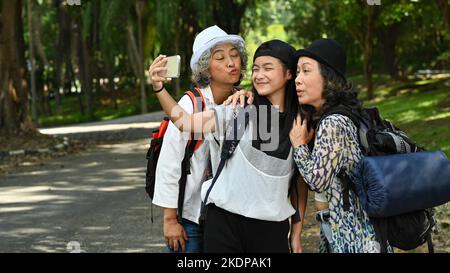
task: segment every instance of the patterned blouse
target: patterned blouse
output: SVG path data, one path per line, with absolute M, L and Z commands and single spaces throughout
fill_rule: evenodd
M 351 189 L 349 192 L 350 207 L 348 211 L 344 211 L 343 206 L 343 198 L 342 185 L 336 176 L 343 167 L 350 171 L 349 175 L 350 179 L 354 179 L 353 171 L 363 155 L 359 147 L 357 133 L 357 128 L 349 118 L 338 114 L 334 114 L 324 118 L 321 122 L 317 131 L 314 148 L 311 153 L 306 145 L 300 145 L 294 152 L 294 159 L 299 170 L 305 181 L 310 187 L 310 189 L 316 192 L 325 192 L 328 200 L 330 213 L 330 222 L 332 233 L 332 240 L 328 245 L 327 249 L 324 249 L 324 236 L 322 236 L 320 252 L 350 253 L 380 252 L 379 244 L 375 239 L 375 235 L 373 227 L 370 223 L 367 215 L 360 204 L 359 199 Z

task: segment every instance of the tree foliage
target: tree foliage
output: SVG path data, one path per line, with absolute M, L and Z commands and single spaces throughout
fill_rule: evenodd
M 364 70 L 368 82 L 370 82 L 370 74 L 377 73 L 389 74 L 393 79 L 400 79 L 420 69 L 444 69 L 450 66 L 449 60 L 450 38 L 445 26 L 445 14 L 440 12 L 437 4 L 423 0 L 414 1 L 408 0 L 383 0 L 380 5 L 368 5 L 366 1 L 356 1 L 350 0 L 338 1 L 314 0 L 307 0 L 303 1 L 289 1 L 295 16 L 287 25 L 286 29 L 290 34 L 291 40 L 305 45 L 320 37 L 331 37 L 336 39 L 347 49 L 350 74 L 361 74 Z M 442 6 L 442 1 L 437 1 Z
M 66 97 L 77 96 L 80 114 L 95 119 L 94 112 L 102 94 L 108 94 L 117 110 L 120 96 L 127 92 L 140 99 L 142 112 L 148 105 L 148 83 L 144 71 L 158 54 L 180 54 L 182 59 L 181 79 L 174 82 L 171 90 L 178 96 L 189 84 L 190 70 L 189 63 L 195 36 L 204 28 L 216 24 L 230 33 L 243 35 L 258 44 L 262 40 L 248 34 L 256 31 L 265 36 L 272 25 L 283 25 L 287 40 L 301 48 L 319 37 L 333 37 L 347 49 L 349 74 L 365 74 L 368 89 L 371 90 L 372 74 L 389 74 L 393 79 L 400 80 L 420 69 L 448 69 L 450 65 L 450 33 L 449 2 L 445 0 L 428 1 L 424 0 L 382 0 L 380 5 L 369 5 L 365 0 L 345 0 L 339 1 L 317 0 L 144 0 L 82 0 L 80 6 L 71 6 L 67 0 L 32 0 L 32 33 L 28 30 L 26 1 L 8 1 L 0 0 L 0 46 L 5 53 L 0 58 L 0 70 L 2 98 L 0 128 L 30 128 L 28 119 L 30 76 L 26 66 L 29 61 L 30 48 L 35 49 L 36 69 L 36 94 L 39 104 L 37 108 L 39 116 L 63 113 L 62 102 Z M 6 91 L 19 94 L 16 106 L 6 101 Z M 20 13 L 13 21 L 4 14 L 12 9 Z M 51 110 L 50 101 L 56 99 L 55 109 Z M 7 72 L 16 76 L 7 80 Z M 6 113 L 4 108 L 13 109 L 11 113 Z M 33 45 L 28 45 L 32 34 Z M 5 117 L 21 117 L 20 120 Z

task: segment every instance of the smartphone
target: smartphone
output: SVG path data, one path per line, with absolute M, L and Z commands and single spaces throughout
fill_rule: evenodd
M 174 55 L 176 56 L 171 56 L 167 57 L 167 61 L 165 66 L 167 69 L 167 71 L 160 74 L 160 76 L 170 78 L 179 78 L 180 74 L 180 62 L 181 58 L 180 55 Z

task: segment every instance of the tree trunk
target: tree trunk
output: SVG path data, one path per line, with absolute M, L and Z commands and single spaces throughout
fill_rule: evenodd
M 39 117 L 43 115 L 47 115 L 46 112 L 44 96 L 43 84 L 44 80 L 43 75 L 44 70 L 42 65 L 37 65 L 35 71 L 35 85 L 37 100 L 37 116 Z
M 91 57 L 85 40 L 82 37 L 80 40 L 81 42 L 80 47 L 81 45 L 80 59 L 83 61 L 80 63 L 83 67 L 82 72 L 80 68 L 80 70 L 83 74 L 84 82 L 83 93 L 85 98 L 86 106 L 86 112 L 90 120 L 94 119 L 94 115 L 93 92 L 93 87 L 91 69 L 89 65 Z
M 83 103 L 82 94 L 80 90 L 83 88 L 77 85 L 77 76 L 81 83 L 82 81 L 82 74 L 80 69 L 74 70 L 74 64 L 79 63 L 79 48 L 80 40 L 81 30 L 79 30 L 80 26 L 76 22 L 76 20 L 70 20 L 70 25 L 74 24 L 72 25 L 75 27 L 73 31 L 67 32 L 69 39 L 69 48 L 67 53 L 65 56 L 65 62 L 66 66 L 64 78 L 63 82 L 67 84 L 69 89 L 68 94 L 71 95 L 71 88 L 74 87 L 76 91 L 77 100 L 79 105 L 80 114 L 83 116 L 85 115 L 85 107 Z M 65 94 L 65 88 L 63 88 Z
M 180 79 L 175 81 L 174 94 L 181 95 L 180 88 L 182 86 L 177 86 L 182 82 L 191 82 L 190 75 L 190 59 L 192 55 L 192 46 L 194 42 L 196 34 L 201 31 L 199 24 L 198 18 L 196 16 L 194 11 L 187 12 L 185 11 L 193 8 L 191 7 L 187 1 L 181 1 L 178 13 L 180 17 L 175 26 L 177 30 L 177 41 L 174 46 L 175 52 L 180 52 L 181 58 L 181 74 Z M 215 1 L 211 3 L 215 3 Z
M 61 4 L 61 0 L 54 0 L 54 4 L 56 9 L 58 23 L 59 29 L 58 41 L 56 46 L 58 54 L 56 54 L 55 63 L 55 85 L 54 92 L 57 109 L 56 110 L 57 114 L 62 114 L 62 104 L 60 92 L 61 87 L 64 91 L 64 85 L 63 66 L 65 60 L 66 62 L 66 71 L 68 68 L 69 62 L 71 62 L 71 45 L 72 47 L 71 39 L 72 37 L 71 32 L 71 28 L 72 24 L 70 15 L 67 10 L 66 6 Z
M 141 103 L 141 113 L 146 113 L 148 112 L 147 108 L 145 86 L 145 78 L 143 64 L 143 60 L 139 57 L 139 53 L 137 44 L 133 33 L 132 24 L 129 18 L 127 27 L 128 47 L 129 55 L 131 66 L 135 75 L 139 80 L 140 87 Z
M 38 117 L 42 115 L 49 116 L 51 115 L 51 111 L 48 94 L 49 96 L 48 88 L 51 87 L 51 82 L 44 74 L 45 70 L 50 67 L 45 51 L 44 46 L 41 39 L 42 27 L 40 19 L 42 16 L 38 8 L 34 8 L 32 11 L 32 28 L 30 28 L 30 37 L 31 35 L 31 29 L 32 31 L 33 44 L 35 51 L 35 68 L 36 92 L 38 104 L 38 111 L 37 115 Z M 32 0 L 32 6 L 39 5 L 36 0 Z M 38 56 L 42 64 L 43 65 L 38 65 L 37 61 Z
M 443 17 L 449 36 L 450 36 L 450 2 L 447 0 L 436 0 L 438 6 L 442 13 Z
M 180 93 L 180 80 L 181 79 L 177 78 L 172 81 L 172 85 L 174 92 L 176 98 L 179 98 L 181 94 Z M 175 32 L 174 47 L 174 52 L 180 52 L 179 43 L 180 45 L 180 32 L 178 31 Z M 188 62 L 186 63 L 191 63 L 189 62 Z M 190 74 L 189 72 L 188 74 Z
M 118 109 L 117 98 L 117 91 L 115 87 L 114 78 L 114 60 L 113 60 L 107 59 L 109 60 L 105 60 L 105 68 L 108 79 L 108 91 L 109 93 L 112 92 L 112 97 L 114 108 L 115 109 L 117 110 Z
M 34 131 L 35 129 L 29 117 L 28 106 L 28 94 L 26 86 L 23 84 L 25 76 L 24 50 L 22 18 L 22 0 L 14 1 L 2 1 L 0 17 L 0 132 L 8 134 L 20 134 L 21 132 Z
M 87 71 L 90 73 L 89 77 L 91 80 L 91 100 L 92 112 L 94 111 L 94 106 L 95 94 L 101 90 L 100 85 L 100 81 L 101 75 L 99 66 L 100 60 L 98 60 L 97 55 L 94 51 L 98 49 L 99 41 L 99 25 L 98 20 L 90 20 L 91 25 L 89 26 L 91 30 L 90 33 L 89 38 L 84 41 L 86 46 L 88 61 L 89 70 Z M 91 12 L 91 18 L 100 18 L 100 5 L 101 1 L 92 1 L 91 3 L 92 7 Z M 92 80 L 95 79 L 95 81 Z
M 86 107 L 86 114 L 91 121 L 94 117 L 93 106 L 92 81 L 89 64 L 90 62 L 90 58 L 86 40 L 83 37 L 82 31 L 83 27 L 83 23 L 82 18 L 79 17 L 77 27 L 78 49 L 78 59 L 82 92 L 85 99 Z
M 85 110 L 82 98 L 82 95 L 78 90 L 83 88 L 77 85 L 75 72 L 74 71 L 73 66 L 71 62 L 68 62 L 68 65 L 66 71 L 66 77 L 69 81 L 69 87 L 74 86 L 77 91 L 76 92 L 77 100 L 79 105 L 80 113 L 83 117 L 85 114 Z M 81 80 L 81 70 L 79 73 L 79 77 Z
M 227 32 L 230 34 L 239 34 L 241 29 L 241 22 L 248 4 L 248 1 L 240 1 L 240 3 L 237 1 L 213 1 L 213 17 L 215 22 Z
M 34 9 L 33 12 L 32 20 L 33 24 L 33 38 L 34 42 L 33 43 L 37 54 L 43 63 L 45 68 L 49 67 L 49 63 L 44 49 L 44 46 L 41 39 L 42 28 L 41 21 L 42 16 L 38 9 Z M 32 0 L 34 6 L 36 4 L 36 0 Z
M 88 43 L 83 37 L 83 23 L 81 18 L 79 19 L 78 38 L 78 59 L 80 72 L 81 78 L 80 76 L 81 82 L 81 88 L 84 98 L 86 105 L 86 114 L 90 120 L 94 119 L 94 101 L 92 91 L 92 78 L 90 62 L 91 56 L 90 56 L 87 44 Z
M 41 67 L 38 66 L 37 75 L 36 80 L 37 78 L 37 93 L 39 98 L 40 104 L 40 114 L 43 115 L 47 116 L 47 117 L 52 115 L 49 98 L 49 90 L 51 90 L 52 86 L 52 82 L 48 77 L 44 75 L 45 68 Z
M 367 90 L 367 96 L 369 100 L 373 99 L 374 98 L 373 85 L 373 77 L 372 72 L 373 74 L 373 68 L 371 62 L 372 54 L 371 49 L 367 48 L 366 47 L 364 54 L 364 72 L 366 80 Z
M 366 79 L 367 85 L 367 91 L 368 99 L 370 100 L 374 98 L 373 83 L 373 67 L 372 62 L 374 43 L 373 38 L 375 29 L 376 11 L 374 7 L 367 5 L 366 10 L 367 8 L 367 30 L 364 36 L 364 71 Z
M 30 68 L 31 66 L 30 73 L 31 100 L 32 120 L 34 124 L 38 124 L 37 102 L 36 83 L 35 75 L 36 67 L 34 45 L 34 38 L 33 15 L 32 11 L 33 7 L 33 0 L 28 0 L 27 3 L 28 22 L 29 34 L 29 48 Z
M 380 30 L 379 35 L 380 43 L 382 47 L 383 56 L 385 68 L 388 73 L 392 79 L 397 80 L 399 77 L 399 73 L 397 65 L 396 50 L 396 46 L 400 24 L 396 23 L 398 24 L 393 24 L 388 26 L 384 29 Z
M 143 47 L 143 42 L 142 19 L 144 14 L 145 8 L 145 1 L 141 0 L 137 0 L 135 3 L 136 12 L 137 16 L 138 36 L 138 55 L 139 53 L 138 63 L 140 67 L 139 76 L 141 95 L 141 105 L 143 114 L 148 112 L 147 105 L 147 96 L 145 86 L 145 70 L 143 60 L 144 60 Z

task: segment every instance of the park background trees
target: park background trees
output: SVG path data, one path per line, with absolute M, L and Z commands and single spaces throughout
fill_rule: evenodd
M 424 69 L 445 70 L 450 68 L 450 33 L 449 0 L 398 0 L 367 1 L 359 0 L 331 1 L 323 0 L 134 0 L 127 1 L 119 0 L 0 0 L 0 133 L 5 134 L 17 134 L 32 130 L 47 119 L 71 115 L 79 117 L 76 121 L 87 121 L 99 119 L 105 105 L 110 105 L 112 113 L 132 114 L 143 113 L 153 110 L 152 98 L 146 73 L 146 68 L 158 54 L 180 54 L 182 62 L 181 79 L 173 81 L 170 91 L 178 98 L 189 85 L 189 60 L 195 35 L 205 27 L 216 24 L 229 33 L 239 33 L 245 37 L 249 45 L 260 43 L 266 37 L 275 37 L 279 34 L 299 49 L 319 37 L 334 37 L 348 50 L 349 75 L 364 75 L 364 90 L 368 99 L 375 98 L 374 75 L 383 74 L 396 81 L 404 81 L 419 70 Z M 125 109 L 123 100 L 133 100 L 133 107 Z M 271 31 L 274 25 L 280 26 L 282 34 Z

